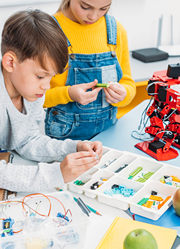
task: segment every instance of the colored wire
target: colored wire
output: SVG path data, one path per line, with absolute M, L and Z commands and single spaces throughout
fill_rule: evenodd
M 52 198 L 58 201 L 62 206 L 64 210 L 65 215 L 66 214 L 66 210 L 64 206 L 60 200 L 55 197 L 51 196 L 48 195 L 48 197 Z
M 25 212 L 26 212 L 24 205 L 25 201 L 24 200 L 28 197 L 39 195 L 41 195 L 46 198 L 47 198 L 47 200 L 49 201 L 50 207 L 49 205 L 49 210 L 47 215 L 41 214 L 35 210 L 31 209 L 41 216 L 48 217 L 50 215 L 51 211 L 51 202 L 49 198 L 45 195 L 40 193 L 33 193 L 35 194 L 30 194 L 25 196 L 22 201 L 22 207 Z
M 13 231 L 13 233 L 18 233 L 24 230 L 22 229 L 18 231 Z
M 6 217 L 7 219 L 7 215 L 3 212 L 4 207 L 10 203 L 14 202 L 18 202 L 19 204 L 22 203 L 20 204 L 25 205 L 33 211 L 41 216 L 46 216 L 44 215 L 39 213 L 34 209 L 28 205 L 28 204 L 24 202 L 24 203 L 21 201 L 9 201 L 5 202 L 5 204 L 2 208 L 2 212 Z M 26 212 L 26 211 L 24 208 L 25 212 Z
M 58 201 L 62 206 L 64 210 L 64 217 L 63 217 L 65 220 L 65 216 L 66 218 L 68 211 L 71 215 L 71 221 L 68 222 L 71 223 L 72 221 L 72 213 L 70 209 L 67 210 L 67 212 L 64 206 L 60 200 L 55 197 L 47 195 L 49 196 L 47 197 L 50 197 Z
M 66 217 L 67 215 L 67 213 L 70 212 L 71 216 L 72 217 L 72 214 L 71 210 L 69 209 L 68 209 L 65 215 Z M 71 221 L 70 219 L 69 223 L 73 222 L 72 221 L 72 219 L 71 217 Z
M 148 133 L 143 132 L 145 133 L 142 133 L 144 129 L 145 128 L 147 123 L 149 119 L 148 115 L 146 118 L 146 113 L 153 99 L 151 96 L 151 98 L 143 112 L 142 111 L 139 127 L 138 125 L 138 130 L 140 130 L 140 132 L 136 131 L 132 131 L 131 134 L 132 137 L 139 140 L 145 141 L 149 140 L 147 141 L 150 141 L 154 139 L 147 134 Z M 134 135 L 136 134 L 139 136 Z M 148 135 L 148 138 L 147 136 Z
M 37 214 L 41 216 L 48 217 L 50 217 L 49 216 L 51 212 L 51 206 L 52 208 L 51 202 L 49 198 L 52 198 L 56 200 L 60 203 L 63 208 L 64 212 L 64 217 L 62 218 L 66 219 L 65 218 L 68 213 L 68 211 L 71 215 L 71 217 L 72 217 L 72 213 L 70 209 L 66 210 L 63 204 L 60 200 L 53 196 L 49 196 L 39 193 L 34 193 L 36 194 L 31 194 L 24 196 L 22 200 L 18 201 L 19 200 L 9 201 L 4 202 L 1 204 L 4 204 L 2 208 L 2 212 L 6 217 L 7 219 L 7 215 L 6 215 L 3 210 L 7 205 L 11 203 L 13 205 L 17 205 L 21 203 L 24 211 L 26 214 L 26 211 L 25 206 L 26 206 L 31 210 Z M 49 202 L 49 210 L 47 215 L 42 214 L 37 211 L 38 207 L 39 209 L 40 203 L 38 206 L 37 204 L 36 210 L 34 209 L 26 203 L 31 199 L 34 198 L 39 195 L 46 198 Z M 22 231 L 24 229 L 22 229 L 18 231 L 13 231 L 14 233 L 18 233 Z M 5 220 L 5 218 L 0 218 L 0 220 Z M 28 198 L 30 199 L 25 201 L 26 198 Z M 71 219 L 70 223 L 71 221 L 72 223 L 72 218 Z
M 162 81 L 156 81 L 154 82 L 153 82 L 149 84 L 148 85 L 146 89 L 148 92 L 149 87 L 156 84 L 161 83 L 165 83 Z M 159 94 L 157 93 L 148 93 L 148 95 L 153 96 Z
M 168 120 L 171 115 L 175 112 L 176 112 L 177 109 L 173 110 L 173 111 L 170 115 L 165 118 L 163 118 L 163 122 L 164 121 Z

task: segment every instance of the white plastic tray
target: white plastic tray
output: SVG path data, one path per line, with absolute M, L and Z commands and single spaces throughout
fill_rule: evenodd
M 158 196 L 160 196 L 164 199 L 168 196 L 173 196 L 173 195 L 177 189 L 175 186 L 171 186 L 166 184 L 160 183 L 160 178 L 166 175 L 174 175 L 180 179 L 180 168 L 166 164 L 163 162 L 159 162 L 154 159 L 149 158 L 125 151 L 121 151 L 113 149 L 106 147 L 104 147 L 103 157 L 99 163 L 91 169 L 79 177 L 74 181 L 67 184 L 67 186 L 70 190 L 79 194 L 83 194 L 91 198 L 97 198 L 98 201 L 103 203 L 126 211 L 129 207 L 132 212 L 150 219 L 157 220 L 172 204 L 172 198 L 166 203 L 158 210 L 152 209 L 138 205 L 137 203 L 144 197 L 149 197 L 152 190 L 158 192 Z M 121 185 L 122 184 L 129 188 L 133 188 L 135 192 L 134 196 L 127 197 L 122 196 L 124 195 L 119 194 L 111 196 L 104 193 L 105 190 L 110 190 L 113 184 Z M 138 182 L 137 179 L 141 177 L 148 172 L 154 172 L 152 176 L 144 182 Z M 129 175 L 138 167 L 142 167 L 144 169 L 135 176 L 132 180 L 128 179 Z M 96 182 L 102 185 L 96 189 L 91 190 L 90 186 Z M 79 186 L 74 183 L 77 180 L 84 182 L 85 185 Z M 125 164 L 129 165 L 120 171 L 121 172 L 115 173 L 116 171 Z M 102 167 L 109 161 L 113 160 L 117 159 L 108 166 L 104 168 Z M 106 179 L 108 181 L 103 181 L 102 179 Z

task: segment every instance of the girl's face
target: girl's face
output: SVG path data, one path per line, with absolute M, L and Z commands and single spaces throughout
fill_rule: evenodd
M 71 0 L 70 3 L 69 7 L 66 12 L 67 16 L 73 21 L 74 21 L 83 25 L 89 25 L 94 23 L 100 19 L 103 15 L 105 15 L 109 8 L 112 2 L 112 0 Z

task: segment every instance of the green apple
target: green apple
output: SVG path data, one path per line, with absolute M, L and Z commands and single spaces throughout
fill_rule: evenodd
M 177 189 L 177 190 L 174 195 L 173 198 L 173 206 L 175 211 L 178 216 L 180 216 L 180 189 Z
M 126 237 L 124 241 L 123 248 L 124 249 L 158 249 L 157 243 L 154 237 L 151 233 L 144 229 L 137 229 L 132 231 L 131 231 Z

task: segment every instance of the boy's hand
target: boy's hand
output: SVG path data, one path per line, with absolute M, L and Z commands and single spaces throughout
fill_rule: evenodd
M 61 170 L 64 180 L 65 183 L 73 181 L 75 179 L 86 171 L 93 167 L 94 165 L 98 164 L 99 160 L 96 157 L 96 153 L 92 151 L 80 151 L 82 152 L 78 152 L 67 155 L 60 165 Z
M 117 103 L 121 101 L 125 98 L 127 94 L 126 89 L 122 85 L 118 83 L 119 84 L 111 84 L 110 87 L 106 88 L 104 88 L 104 91 L 106 95 L 106 101 L 111 104 L 112 103 Z
M 99 92 L 102 88 L 95 88 L 95 84 L 96 85 L 98 81 L 97 80 L 93 80 L 95 81 L 90 83 L 85 83 L 71 86 L 68 90 L 70 98 L 74 101 L 75 101 L 83 105 L 86 105 L 96 100 Z M 92 89 L 92 91 L 89 91 L 87 92 L 88 89 Z
M 80 151 L 86 151 L 95 152 L 96 155 L 99 160 L 101 159 L 103 150 L 102 147 L 102 143 L 98 141 L 91 142 L 89 141 L 81 141 L 77 143 L 77 149 L 78 153 Z

